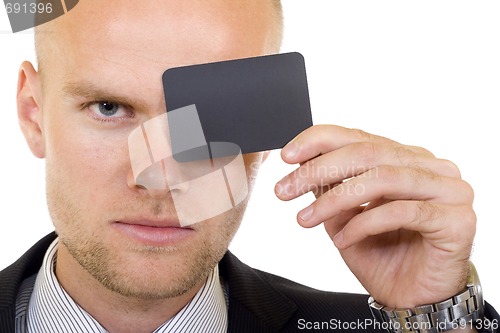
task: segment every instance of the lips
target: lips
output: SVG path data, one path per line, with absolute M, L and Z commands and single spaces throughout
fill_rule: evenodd
M 116 221 L 113 225 L 121 234 L 135 242 L 148 246 L 163 247 L 173 246 L 185 240 L 189 237 L 193 235 L 195 231 L 191 228 L 187 227 L 181 227 L 179 221 L 174 219 L 157 220 L 140 219 L 134 220 Z
M 136 225 L 148 227 L 162 228 L 175 227 L 181 227 L 179 220 L 175 218 L 156 219 L 144 218 L 131 218 L 127 219 L 124 219 L 116 222 L 120 223 L 132 225 Z

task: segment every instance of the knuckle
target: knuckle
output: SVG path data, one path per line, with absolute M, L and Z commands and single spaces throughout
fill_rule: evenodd
M 460 190 L 461 194 L 465 197 L 466 202 L 471 203 L 474 201 L 474 197 L 475 197 L 474 191 L 471 185 L 467 182 L 462 180 L 460 183 L 461 184 L 461 188 Z
M 401 178 L 401 171 L 397 167 L 386 165 L 383 166 L 375 167 L 374 171 L 375 175 L 378 179 L 384 183 L 386 183 L 390 184 L 398 182 Z
M 451 161 L 449 160 L 443 160 L 442 159 L 446 174 L 453 178 L 457 178 L 461 179 L 461 173 L 457 165 Z
M 472 231 L 472 234 L 475 234 L 475 232 L 477 224 L 477 216 L 474 210 L 469 206 L 465 206 L 462 212 L 461 213 L 461 219 L 463 224 L 465 225 L 465 229 Z
M 424 156 L 431 157 L 435 157 L 435 155 L 430 151 L 429 150 L 419 146 L 409 146 L 407 147 L 413 151 L 413 152 Z
M 460 244 L 465 244 L 472 243 L 476 232 L 477 217 L 472 207 L 468 206 L 461 206 L 456 212 L 454 216 L 458 216 L 458 220 L 450 221 L 449 220 L 448 229 L 449 236 L 451 240 L 457 247 L 457 249 L 460 248 Z
M 419 168 L 412 168 L 408 170 L 408 175 L 412 185 L 415 187 L 417 187 L 420 183 L 420 179 L 422 176 L 423 170 L 422 170 Z
M 418 169 L 422 168 L 420 158 L 422 157 L 418 155 L 425 155 L 427 154 L 422 154 L 421 150 L 425 150 L 424 148 L 409 146 L 402 145 L 397 143 L 392 149 L 392 153 L 395 158 L 400 164 L 409 168 L 413 168 Z
M 419 186 L 422 182 L 423 181 L 433 181 L 437 179 L 438 175 L 426 168 L 415 166 L 414 167 L 409 169 L 409 175 L 411 182 L 415 187 Z
M 359 158 L 360 158 L 361 162 L 362 163 L 369 166 L 373 164 L 373 163 L 376 159 L 377 154 L 377 150 L 378 150 L 376 146 L 373 142 L 362 142 L 356 144 L 356 153 Z
M 416 203 L 413 219 L 409 223 L 422 224 L 428 224 L 434 222 L 441 214 L 440 209 L 436 206 L 428 202 L 424 201 L 420 201 Z
M 409 159 L 408 158 L 409 156 L 413 157 L 415 154 L 415 153 L 410 147 L 399 144 L 395 144 L 393 148 L 394 154 L 398 160 L 402 162 Z
M 355 137 L 356 138 L 360 141 L 371 141 L 372 139 L 372 135 L 360 129 L 354 128 L 351 129 L 351 130 Z

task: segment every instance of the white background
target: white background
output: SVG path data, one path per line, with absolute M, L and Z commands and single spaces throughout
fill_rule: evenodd
M 479 270 L 487 300 L 500 308 L 500 288 L 498 284 L 497 256 L 500 252 L 498 207 L 499 167 L 498 148 L 500 141 L 498 114 L 500 110 L 500 1 L 425 0 L 415 1 L 342 1 L 320 0 L 308 1 L 284 0 L 286 27 L 283 51 L 299 51 L 305 56 L 314 122 L 335 124 L 363 129 L 404 143 L 426 147 L 439 157 L 450 159 L 459 165 L 463 176 L 476 190 L 475 208 L 478 218 L 478 229 L 472 258 Z M 311 286 L 327 290 L 365 292 L 343 262 L 322 227 L 307 230 L 299 227 L 295 221 L 296 212 L 313 201 L 312 194 L 290 202 L 281 202 L 273 194 L 273 185 L 293 168 L 280 162 L 278 152 L 273 152 L 263 168 L 242 226 L 231 248 L 242 260 L 255 267 L 281 275 Z M 0 268 L 5 267 L 16 259 L 36 241 L 53 229 L 45 206 L 44 183 L 44 163 L 32 156 L 20 132 L 16 117 L 15 95 L 18 66 L 23 59 L 34 60 L 31 31 L 12 35 L 4 9 L 0 7 L 0 152 L 1 197 L 0 202 Z

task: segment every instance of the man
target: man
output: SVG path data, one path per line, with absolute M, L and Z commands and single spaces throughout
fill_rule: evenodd
M 70 12 L 37 30 L 38 72 L 28 63 L 22 63 L 19 80 L 18 111 L 22 129 L 33 155 L 46 159 L 48 207 L 58 236 L 48 235 L 17 263 L 0 274 L 0 327 L 3 332 L 75 332 L 85 331 L 136 332 L 170 331 L 187 332 L 295 332 L 304 323 L 371 319 L 365 296 L 322 293 L 246 267 L 226 250 L 239 225 L 246 203 L 228 212 L 186 228 L 177 228 L 170 191 L 151 191 L 135 184 L 128 158 L 127 135 L 140 124 L 165 112 L 163 93 L 160 78 L 165 69 L 177 66 L 278 53 L 281 36 L 280 4 L 268 0 L 244 1 L 176 1 L 148 2 L 83 0 Z M 424 148 L 408 146 L 360 131 L 333 126 L 315 126 L 301 133 L 281 151 L 285 162 L 302 166 L 276 185 L 276 195 L 286 201 L 301 195 L 305 189 L 317 188 L 317 201 L 297 214 L 299 223 L 309 228 L 322 223 L 351 270 L 378 303 L 399 310 L 443 301 L 464 292 L 476 220 L 472 207 L 472 188 L 462 180 L 455 164 L 437 159 Z M 257 153 L 244 156 L 250 188 L 265 154 Z M 334 167 L 350 173 L 319 177 L 312 169 Z M 489 320 L 499 319 L 489 306 L 486 315 Z M 362 194 L 351 195 L 359 185 L 366 189 Z M 369 324 L 365 329 L 375 331 L 377 327 Z

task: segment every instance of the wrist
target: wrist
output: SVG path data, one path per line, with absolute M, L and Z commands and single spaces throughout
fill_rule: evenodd
M 469 263 L 469 271 L 466 288 L 456 295 L 448 299 L 436 303 L 423 305 L 412 308 L 400 309 L 389 308 L 379 303 L 371 297 L 369 300 L 370 309 L 375 319 L 379 322 L 387 324 L 388 331 L 413 332 L 417 330 L 426 330 L 434 332 L 440 332 L 449 331 L 457 329 L 473 329 L 476 320 L 481 320 L 484 315 L 484 304 L 480 282 L 475 268 L 472 263 Z

